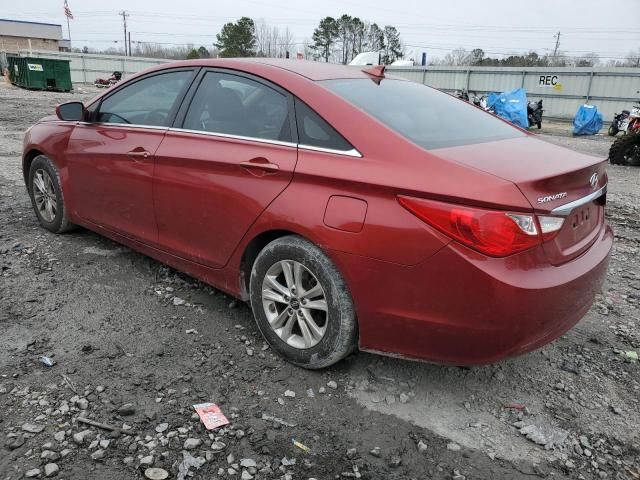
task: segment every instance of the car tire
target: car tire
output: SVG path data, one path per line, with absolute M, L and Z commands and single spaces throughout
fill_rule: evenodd
M 75 226 L 67 220 L 67 212 L 61 187 L 60 178 L 58 170 L 51 160 L 47 157 L 43 155 L 38 155 L 33 160 L 29 169 L 28 182 L 28 190 L 35 213 L 41 225 L 46 229 L 54 233 L 61 233 L 73 230 Z
M 321 369 L 336 363 L 352 352 L 357 346 L 357 323 L 353 301 L 342 276 L 332 262 L 321 249 L 304 238 L 294 235 L 288 235 L 272 241 L 259 253 L 253 265 L 250 280 L 250 300 L 257 326 L 270 346 L 292 364 L 309 369 Z
M 626 135 L 616 140 L 611 146 L 609 152 L 609 159 L 612 164 L 616 164 L 634 166 L 640 166 L 640 134 L 633 134 L 631 135 Z

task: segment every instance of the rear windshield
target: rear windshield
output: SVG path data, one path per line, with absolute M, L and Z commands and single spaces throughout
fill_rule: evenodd
M 368 79 L 323 80 L 322 84 L 351 103 L 368 113 L 389 127 L 425 149 L 434 149 L 522 137 L 524 133 L 466 102 L 457 99 L 447 94 L 421 84 L 402 80 L 384 79 L 378 83 Z

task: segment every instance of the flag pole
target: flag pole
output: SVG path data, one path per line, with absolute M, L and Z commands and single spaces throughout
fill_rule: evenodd
M 66 16 L 68 31 L 69 49 L 70 52 L 71 50 L 71 44 L 70 27 L 69 18 L 70 17 Z

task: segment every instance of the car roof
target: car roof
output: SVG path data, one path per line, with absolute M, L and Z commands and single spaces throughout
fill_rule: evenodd
M 284 69 L 303 76 L 311 80 L 321 80 L 351 78 L 371 78 L 363 72 L 361 66 L 350 66 L 321 62 L 292 59 L 264 58 L 247 58 L 246 61 L 259 63 Z
M 281 69 L 291 73 L 300 75 L 310 80 L 314 81 L 334 79 L 355 79 L 372 78 L 360 70 L 364 67 L 342 65 L 320 62 L 292 59 L 285 59 L 250 57 L 243 58 L 229 58 L 201 59 L 173 62 L 161 65 L 151 70 L 158 70 L 171 67 L 192 65 L 236 69 L 242 69 L 242 66 L 259 65 Z

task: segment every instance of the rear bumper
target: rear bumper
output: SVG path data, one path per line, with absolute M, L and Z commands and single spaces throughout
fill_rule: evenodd
M 541 247 L 502 259 L 489 258 L 453 242 L 419 265 L 408 267 L 332 251 L 332 256 L 345 276 L 354 299 L 359 320 L 361 349 L 379 351 L 433 362 L 465 365 L 491 363 L 507 357 L 530 351 L 543 346 L 572 328 L 587 312 L 604 281 L 613 240 L 612 230 L 605 225 L 590 248 L 576 259 L 559 266 L 550 265 Z

